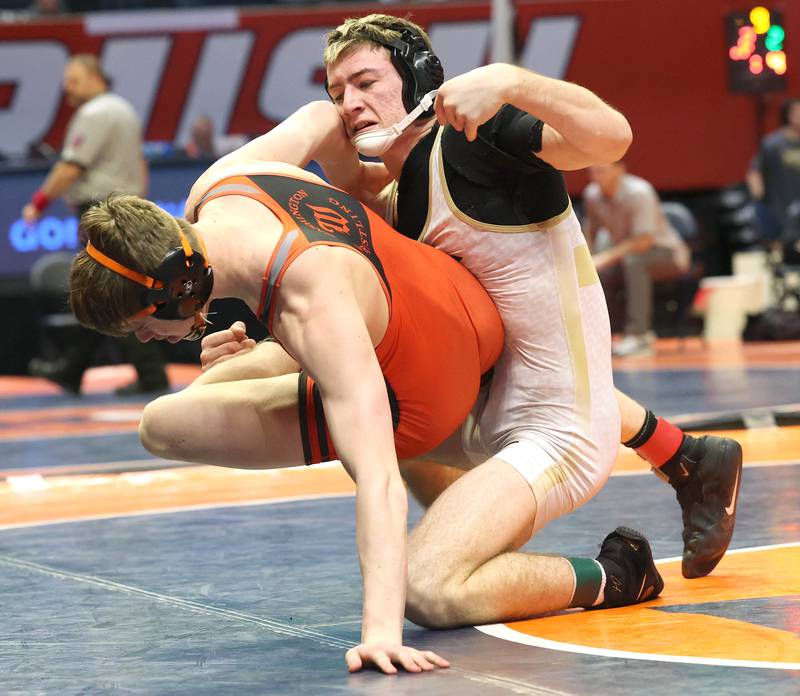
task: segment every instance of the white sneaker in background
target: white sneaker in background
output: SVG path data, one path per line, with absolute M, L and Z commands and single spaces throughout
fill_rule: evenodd
M 651 331 L 644 334 L 636 335 L 626 335 L 612 347 L 612 354 L 617 357 L 638 356 L 652 355 L 654 351 L 655 334 Z

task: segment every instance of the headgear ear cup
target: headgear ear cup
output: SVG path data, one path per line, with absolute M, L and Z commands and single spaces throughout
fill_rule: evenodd
M 443 67 L 438 57 L 427 47 L 423 38 L 409 29 L 403 27 L 400 40 L 385 44 L 389 48 L 392 61 L 403 80 L 403 103 L 407 112 L 411 112 L 420 102 L 423 97 L 431 91 L 438 89 L 444 81 Z M 419 117 L 428 118 L 433 114 L 428 110 Z

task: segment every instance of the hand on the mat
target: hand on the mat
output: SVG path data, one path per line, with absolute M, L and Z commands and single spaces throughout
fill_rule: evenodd
M 374 644 L 362 644 L 348 650 L 345 657 L 349 672 L 356 672 L 367 666 L 374 666 L 387 674 L 394 674 L 398 671 L 394 664 L 402 666 L 407 672 L 417 672 L 430 671 L 437 667 L 444 668 L 449 667 L 449 662 L 431 651 L 421 651 L 397 644 L 385 643 L 378 643 Z
M 200 359 L 203 371 L 207 370 L 214 365 L 251 350 L 256 347 L 256 340 L 247 337 L 245 323 L 237 320 L 229 329 L 210 334 L 203 338 L 201 345 L 202 349 Z

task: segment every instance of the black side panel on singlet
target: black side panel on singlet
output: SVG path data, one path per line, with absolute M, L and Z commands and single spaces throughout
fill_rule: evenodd
M 541 147 L 542 121 L 509 105 L 504 105 L 493 118 L 479 128 L 477 140 L 469 143 L 463 133 L 447 126 L 442 136 L 442 148 L 446 181 L 452 198 L 458 209 L 467 215 L 483 223 L 507 226 L 526 225 L 544 222 L 563 213 L 569 207 L 569 199 L 562 173 L 536 156 L 533 152 Z
M 436 123 L 431 131 L 416 144 L 405 161 L 398 184 L 396 230 L 405 236 L 417 240 L 422 232 L 427 216 L 429 200 L 429 160 L 439 127 Z
M 366 211 L 361 203 L 347 193 L 317 183 L 279 175 L 254 175 L 248 177 L 286 211 L 309 242 L 333 242 L 349 246 L 363 254 L 373 265 L 391 294 L 391 289 L 380 260 L 374 249 L 370 221 Z
M 535 155 L 541 147 L 542 121 L 510 105 L 504 105 L 495 116 L 480 127 L 476 141 L 469 142 L 463 134 L 449 126 L 445 128 L 441 139 L 445 176 L 450 193 L 457 208 L 471 218 L 487 224 L 508 226 L 527 225 L 544 222 L 563 213 L 570 204 L 562 173 Z M 429 199 L 429 160 L 438 129 L 438 123 L 412 150 L 404 165 L 399 182 L 397 208 L 398 215 L 396 230 L 408 237 L 418 240 L 427 218 Z

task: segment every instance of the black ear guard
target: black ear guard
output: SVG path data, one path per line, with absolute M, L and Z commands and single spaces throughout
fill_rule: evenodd
M 403 104 L 408 113 L 418 106 L 423 97 L 431 91 L 439 88 L 444 80 L 443 67 L 439 59 L 426 45 L 422 37 L 407 28 L 398 29 L 401 33 L 401 38 L 391 41 L 379 42 L 389 48 L 392 61 L 403 80 Z M 431 108 L 419 117 L 421 119 L 433 116 Z
M 146 288 L 143 293 L 143 307 L 155 305 L 157 309 L 151 314 L 156 318 L 166 320 L 184 319 L 192 317 L 196 311 L 205 305 L 213 288 L 213 271 L 206 263 L 204 256 L 199 251 L 193 251 L 189 258 L 182 247 L 176 247 L 167 253 L 162 262 L 153 274 L 155 280 L 160 281 L 161 287 Z

